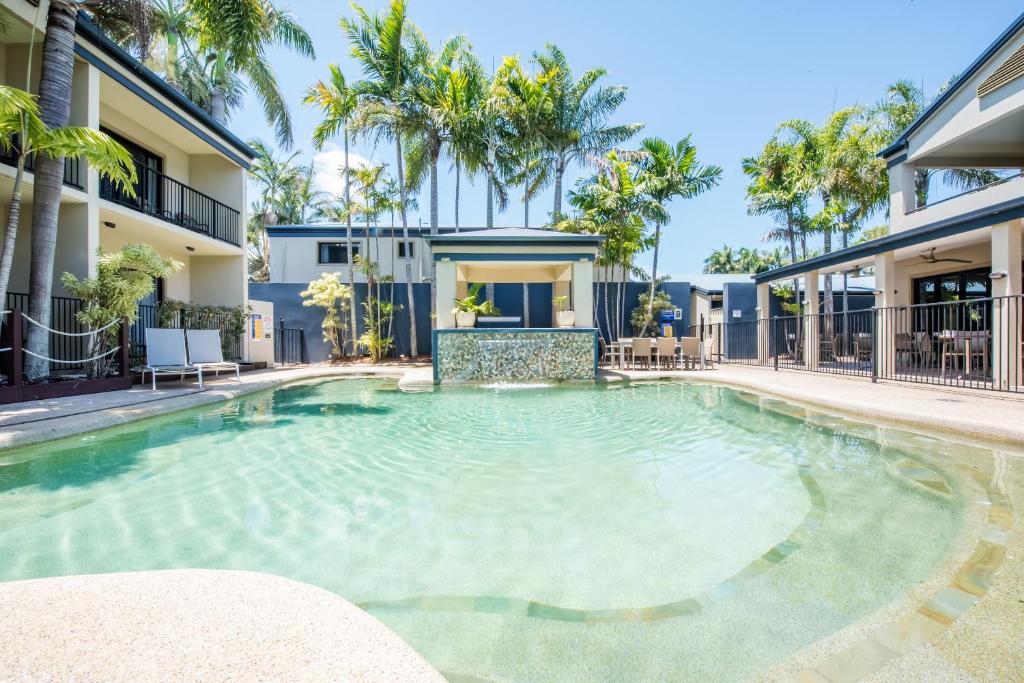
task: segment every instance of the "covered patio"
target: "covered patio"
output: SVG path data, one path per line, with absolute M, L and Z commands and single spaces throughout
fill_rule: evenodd
M 1018 199 L 996 210 L 988 209 L 926 223 L 891 235 L 756 276 L 759 318 L 757 337 L 758 364 L 835 373 L 1021 392 L 1024 388 L 1022 274 L 1022 222 L 1024 200 Z M 800 316 L 770 316 L 771 286 L 798 280 L 810 292 L 820 276 L 832 275 L 835 292 L 841 290 L 842 274 L 874 272 L 875 306 L 871 310 L 845 312 L 838 306 L 828 315 L 820 297 L 807 297 Z
M 593 319 L 593 297 L 594 263 L 603 237 L 532 229 L 491 229 L 427 237 L 435 267 L 435 328 L 432 341 L 435 382 L 497 380 L 502 381 L 596 379 L 597 335 Z M 478 319 L 475 327 L 458 327 L 453 307 L 455 300 L 466 297 L 472 284 L 516 284 L 551 283 L 551 320 L 557 320 L 562 312 L 562 324 L 554 327 L 527 327 L 528 315 Z

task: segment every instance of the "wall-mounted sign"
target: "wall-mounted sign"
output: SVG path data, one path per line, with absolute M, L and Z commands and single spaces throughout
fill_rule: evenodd
M 738 319 L 742 317 L 742 311 L 739 309 L 733 309 L 732 313 L 732 317 L 736 319 Z
M 262 341 L 266 338 L 264 328 L 265 326 L 262 314 L 253 313 L 250 319 L 250 339 L 253 341 Z
M 682 320 L 682 312 L 681 308 L 674 308 L 673 315 L 674 313 L 674 319 L 677 320 Z

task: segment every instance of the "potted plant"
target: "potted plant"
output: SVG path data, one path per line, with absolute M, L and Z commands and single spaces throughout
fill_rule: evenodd
M 557 327 L 575 327 L 575 314 L 573 310 L 568 309 L 568 296 L 555 296 L 552 301 L 556 308 L 556 323 Z
M 460 328 L 474 328 L 478 316 L 493 316 L 500 315 L 500 311 L 494 306 L 493 302 L 487 300 L 478 303 L 477 298 L 483 285 L 478 283 L 471 287 L 466 297 L 454 300 L 455 306 L 452 312 L 456 320 L 456 326 Z

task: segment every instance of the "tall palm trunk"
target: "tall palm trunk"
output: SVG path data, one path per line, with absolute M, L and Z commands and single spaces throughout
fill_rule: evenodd
M 655 235 L 653 251 L 652 268 L 651 281 L 649 291 L 649 304 L 648 311 L 643 329 L 641 331 L 640 336 L 645 336 L 649 324 L 653 323 L 653 302 L 657 278 L 657 271 L 661 232 L 661 226 L 660 222 L 655 222 Z
M 357 354 L 357 345 L 356 341 L 358 337 L 357 331 L 358 321 L 356 291 L 354 285 L 354 261 L 352 245 L 352 225 L 350 189 L 351 179 L 349 164 L 349 138 L 346 121 L 343 137 L 345 176 L 346 237 L 346 244 L 348 261 L 347 276 L 352 298 L 350 307 L 351 343 L 352 356 Z
M 181 90 L 180 83 L 178 77 L 178 34 L 176 30 L 169 30 L 165 36 L 166 44 L 166 68 L 165 81 L 176 90 Z
M 418 356 L 417 330 L 416 321 L 414 291 L 412 279 L 411 245 L 409 240 L 408 223 L 406 204 L 406 189 L 404 175 L 401 139 L 396 134 L 396 166 L 399 189 L 400 214 L 403 231 L 403 240 L 405 244 L 405 253 L 404 257 L 409 316 L 410 344 L 410 353 L 413 357 Z
M 15 249 L 22 202 L 22 191 L 25 161 L 25 154 L 19 153 L 16 170 L 16 174 L 10 203 L 7 223 L 0 255 L 0 311 L 6 308 L 7 294 Z M 0 313 L 0 324 L 7 322 Z
M 211 114 L 214 120 L 223 125 L 227 124 L 226 99 L 226 94 L 223 84 L 227 67 L 226 63 L 226 59 L 223 53 L 218 53 L 216 59 L 213 73 L 214 83 L 211 94 Z
M 29 316 L 45 325 L 50 324 L 53 271 L 64 167 L 64 158 L 39 155 L 34 172 L 33 225 L 29 285 Z M 38 99 L 42 120 L 51 128 L 67 126 L 70 118 L 76 24 L 77 2 L 66 0 L 51 0 L 48 11 L 41 66 Z M 49 334 L 45 329 L 35 325 L 30 325 L 25 349 L 30 352 L 25 369 L 28 379 L 40 379 L 49 375 L 49 362 L 36 356 L 49 356 Z
M 460 190 L 461 176 L 461 159 L 456 155 L 455 164 L 455 191 L 454 214 L 454 222 L 455 232 L 458 233 L 460 228 L 459 217 Z
M 826 318 L 826 327 L 828 330 L 831 326 L 834 309 L 832 278 L 831 272 L 826 272 L 824 282 L 824 298 L 823 307 Z M 826 224 L 823 229 L 823 250 L 824 254 L 829 254 L 832 250 L 832 224 Z M 822 193 L 822 198 L 823 206 L 827 208 L 829 206 L 831 197 L 829 193 Z M 815 289 L 817 289 L 817 283 L 814 283 Z
M 552 220 L 556 222 L 561 214 L 563 176 L 566 169 L 566 162 L 563 156 L 560 154 L 557 159 L 554 177 L 554 202 Z
M 487 173 L 487 184 L 486 193 L 487 197 L 486 208 L 486 228 L 494 228 L 494 191 L 493 180 L 490 170 Z
M 439 197 L 438 192 L 438 166 L 441 143 L 437 142 L 431 152 L 430 185 L 430 233 L 433 237 L 438 234 L 439 213 L 438 208 Z M 436 263 L 431 257 L 430 264 L 430 304 L 432 313 L 437 311 Z M 436 327 L 436 314 L 431 319 L 431 328 Z

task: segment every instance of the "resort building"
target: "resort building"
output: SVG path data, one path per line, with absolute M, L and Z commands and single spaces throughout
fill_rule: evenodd
M 307 283 L 328 272 L 346 271 L 349 262 L 347 232 L 345 224 L 324 222 L 300 225 L 286 225 L 268 226 L 267 231 L 270 243 L 270 283 Z M 353 225 L 351 234 L 353 258 L 358 255 L 378 263 L 381 276 L 393 278 L 396 283 L 407 282 L 405 258 L 406 242 L 401 228 L 385 227 L 369 227 Z M 408 228 L 411 281 L 415 283 L 429 282 L 431 271 L 430 227 L 417 226 Z M 594 280 L 629 281 L 628 272 L 624 277 L 620 269 L 609 275 L 604 268 L 594 268 Z M 481 227 L 456 228 L 442 227 L 437 229 L 437 237 L 488 230 Z M 354 282 L 365 283 L 366 277 L 358 272 L 354 274 Z M 517 240 L 517 232 L 507 233 L 507 239 Z M 493 228 L 504 231 L 516 229 Z
M 247 170 L 255 154 L 247 145 L 108 38 L 83 13 L 78 15 L 70 124 L 102 130 L 121 142 L 134 157 L 138 179 L 133 198 L 102 179 L 82 161 L 67 160 L 53 273 L 55 297 L 63 294 L 59 278 L 64 271 L 82 277 L 95 273 L 98 250 L 113 251 L 129 243 L 145 243 L 185 266 L 159 283 L 147 310 L 154 315 L 141 324 L 155 324 L 154 304 L 161 298 L 226 307 L 247 304 L 246 213 Z M 27 68 L 33 72 L 32 91 L 37 88 L 46 13 L 27 0 L 2 0 L 0 14 L 4 28 L 0 38 L 0 76 L 5 84 L 24 89 Z M 32 225 L 32 161 L 25 176 L 24 198 L 7 307 L 26 310 Z M 0 158 L 0 202 L 6 215 L 17 161 L 9 155 Z M 34 40 L 33 65 L 26 64 Z
M 972 63 L 892 145 L 879 154 L 888 164 L 891 200 L 889 235 L 755 276 L 761 311 L 759 361 L 765 365 L 774 355 L 809 369 L 838 371 L 859 367 L 877 377 L 946 383 L 1024 392 L 1022 361 L 1022 220 L 1024 209 L 1024 63 L 1024 19 L 1023 15 Z M 799 278 L 814 281 L 826 274 L 837 276 L 867 268 L 875 270 L 875 310 L 850 327 L 823 313 L 816 297 L 808 300 L 801 322 L 787 321 L 788 330 L 782 331 L 768 317 L 771 283 Z M 952 169 L 1000 169 L 1004 177 L 997 182 L 933 202 L 920 202 L 925 172 Z

